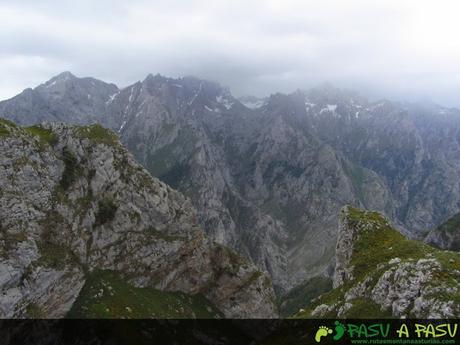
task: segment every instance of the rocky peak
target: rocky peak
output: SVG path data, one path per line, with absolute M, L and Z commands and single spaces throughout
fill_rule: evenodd
M 159 102 L 177 102 L 185 109 L 196 109 L 201 110 L 205 105 L 210 109 L 219 97 L 231 98 L 231 94 L 217 83 L 201 79 L 191 76 L 180 78 L 169 78 L 156 74 L 157 75 L 149 74 L 142 83 L 142 90 L 146 90 L 150 96 L 155 96 Z
M 358 210 L 347 205 L 342 208 L 339 213 L 338 232 L 336 250 L 336 263 L 333 281 L 333 287 L 336 288 L 342 285 L 346 282 L 354 280 L 353 271 L 352 258 L 355 253 L 355 243 L 362 232 L 366 231 L 370 232 L 374 231 L 378 231 L 383 227 L 389 226 L 388 221 L 375 212 L 369 212 Z
M 460 302 L 459 298 L 460 284 L 460 253 L 438 250 L 421 242 L 407 239 L 391 226 L 389 222 L 377 212 L 370 212 L 347 206 L 340 210 L 335 273 L 334 278 L 334 290 L 320 296 L 305 310 L 301 311 L 297 316 L 362 318 L 400 317 L 429 318 L 451 318 L 460 316 Z
M 149 73 L 145 78 L 143 82 L 150 82 L 161 81 L 165 81 L 169 79 L 169 78 L 166 77 L 161 75 L 162 74 L 158 73 L 154 75 L 153 73 Z
M 66 84 L 68 83 L 77 82 L 80 78 L 76 77 L 75 75 L 68 71 L 65 71 L 53 77 L 49 80 L 37 87 L 36 89 L 41 90 L 39 89 L 45 88 L 45 89 L 61 87 Z
M 59 74 L 43 84 L 34 89 L 44 94 L 51 93 L 63 92 L 65 90 L 71 93 L 75 93 L 83 90 L 87 92 L 87 96 L 91 97 L 95 94 L 103 92 L 107 89 L 111 92 L 114 92 L 118 90 L 117 86 L 113 84 L 107 83 L 91 77 L 85 77 L 81 78 L 76 76 L 70 72 L 66 71 Z M 78 95 L 73 95 L 74 98 Z
M 171 81 L 171 79 L 163 76 L 158 73 L 154 75 L 151 73 L 149 73 L 142 82 L 142 86 L 149 88 L 156 89 L 167 83 Z
M 0 116 L 9 118 L 19 124 L 26 125 L 36 124 L 45 121 L 50 121 L 68 122 L 78 124 L 85 124 L 99 122 L 103 123 L 107 122 L 107 111 L 106 106 L 111 97 L 119 91 L 116 85 L 108 83 L 92 78 L 79 78 L 68 72 L 64 72 L 31 90 L 26 90 L 12 99 L 0 103 Z
M 218 83 L 189 76 L 190 77 L 185 77 L 178 80 L 180 84 L 184 86 L 189 93 L 193 95 L 192 98 L 193 102 L 199 100 L 206 103 L 212 102 L 216 100 L 216 98 L 222 97 L 227 98 L 233 98 L 230 93 L 228 89 L 223 87 Z
M 77 79 L 77 77 L 69 71 L 64 71 L 51 79 L 50 81 L 65 81 L 73 79 Z

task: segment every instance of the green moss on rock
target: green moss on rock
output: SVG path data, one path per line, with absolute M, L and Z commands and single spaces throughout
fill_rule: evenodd
M 117 206 L 112 198 L 107 197 L 98 202 L 98 210 L 95 217 L 95 226 L 100 226 L 109 222 L 113 220 L 115 216 L 118 206 Z
M 25 131 L 34 136 L 38 137 L 40 141 L 42 144 L 55 145 L 58 141 L 58 139 L 55 133 L 50 129 L 37 125 L 29 127 L 25 127 Z
M 17 128 L 17 126 L 12 122 L 8 120 L 0 118 L 0 137 L 7 137 L 11 135 L 12 129 Z
M 39 306 L 35 303 L 29 303 L 26 307 L 26 316 L 29 318 L 34 319 L 38 319 L 43 318 L 45 314 L 41 308 L 40 306 Z
M 66 265 L 79 265 L 79 260 L 71 250 L 68 246 L 62 244 L 58 244 L 48 241 L 43 240 L 36 243 L 39 249 L 40 257 L 35 263 L 36 265 L 46 267 L 52 268 L 58 270 L 64 269 Z
M 109 130 L 103 127 L 99 124 L 95 124 L 93 125 L 77 127 L 74 132 L 82 139 L 87 139 L 96 144 L 103 144 L 111 146 L 118 146 L 119 144 L 118 138 L 116 134 Z

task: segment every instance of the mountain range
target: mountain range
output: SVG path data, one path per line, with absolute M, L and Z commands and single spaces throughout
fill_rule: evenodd
M 27 89 L 13 98 L 0 102 L 0 116 L 21 125 L 31 126 L 44 122 L 58 122 L 81 125 L 98 123 L 116 133 L 121 143 L 147 171 L 167 185 L 186 196 L 197 211 L 197 223 L 211 241 L 231 248 L 254 263 L 260 269 L 271 277 L 278 297 L 287 304 L 309 291 L 311 299 L 332 287 L 336 264 L 337 216 L 344 204 L 380 212 L 407 237 L 426 241 L 444 249 L 458 250 L 458 226 L 450 219 L 460 212 L 460 111 L 430 103 L 411 103 L 369 100 L 356 93 L 326 85 L 306 91 L 298 90 L 290 94 L 277 93 L 263 99 L 253 97 L 235 98 L 228 89 L 214 82 L 188 77 L 174 79 L 158 75 L 149 75 L 143 80 L 123 88 L 92 78 L 78 78 L 67 71 L 32 89 Z M 452 226 L 440 226 L 448 220 Z

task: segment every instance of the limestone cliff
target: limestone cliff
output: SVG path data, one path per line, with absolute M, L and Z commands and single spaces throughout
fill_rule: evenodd
M 0 186 L 0 317 L 63 317 L 70 309 L 89 275 L 98 270 L 115 271 L 132 286 L 154 288 L 161 291 L 178 291 L 191 295 L 201 295 L 227 317 L 273 317 L 277 315 L 274 303 L 274 294 L 270 279 L 252 264 L 224 246 L 209 241 L 197 221 L 196 213 L 189 200 L 181 194 L 148 174 L 119 143 L 116 135 L 98 125 L 82 127 L 59 124 L 49 124 L 22 128 L 2 119 L 0 125 Z

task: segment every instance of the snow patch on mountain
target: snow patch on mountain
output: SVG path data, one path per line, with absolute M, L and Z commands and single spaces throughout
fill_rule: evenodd
M 217 96 L 216 101 L 221 104 L 228 110 L 233 106 L 234 102 L 231 101 L 226 97 L 222 95 L 218 95 L 220 96 Z

